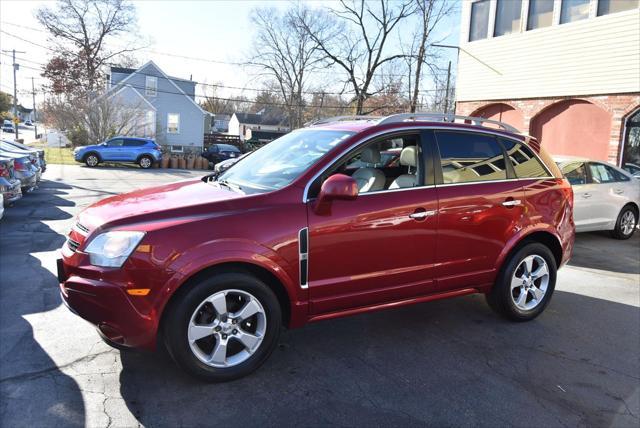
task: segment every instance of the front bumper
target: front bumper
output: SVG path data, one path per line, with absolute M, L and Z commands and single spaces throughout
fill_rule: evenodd
M 0 187 L 3 197 L 4 205 L 6 206 L 11 204 L 19 200 L 22 196 L 21 182 L 17 179 L 9 180 L 2 178 L 0 181 Z
M 139 299 L 139 297 L 129 296 L 122 285 L 113 283 L 103 279 L 89 279 L 73 274 L 67 275 L 68 270 L 74 271 L 73 267 L 67 266 L 60 258 L 57 265 L 59 285 L 61 297 L 66 306 L 74 313 L 97 327 L 100 334 L 110 341 L 122 346 L 139 348 L 155 349 L 157 322 L 154 312 L 146 313 L 134 304 L 133 299 Z

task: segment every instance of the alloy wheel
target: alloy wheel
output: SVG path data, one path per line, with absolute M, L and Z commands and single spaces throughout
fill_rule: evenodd
M 150 158 L 144 157 L 140 160 L 140 166 L 145 169 L 149 168 L 151 165 L 151 160 L 149 159 Z
M 528 311 L 537 307 L 542 301 L 546 293 L 550 278 L 549 269 L 547 263 L 543 257 L 534 254 L 526 257 L 520 262 L 515 270 L 511 280 L 511 299 L 518 309 Z
M 91 155 L 87 157 L 87 164 L 92 167 L 97 165 L 98 163 L 98 159 L 95 155 Z
M 233 289 L 218 292 L 208 297 L 199 304 L 190 319 L 187 332 L 189 345 L 195 356 L 202 362 L 207 365 L 218 368 L 226 368 L 235 366 L 244 362 L 251 357 L 260 346 L 265 336 L 267 324 L 266 313 L 261 303 L 251 294 L 245 291 Z
M 632 233 L 636 223 L 635 214 L 630 210 L 629 210 L 623 214 L 620 225 L 620 229 L 622 233 L 626 236 Z

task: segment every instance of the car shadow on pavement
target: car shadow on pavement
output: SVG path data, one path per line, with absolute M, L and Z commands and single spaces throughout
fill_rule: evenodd
M 206 384 L 190 378 L 179 370 L 166 355 L 132 351 L 121 351 L 120 393 L 130 411 L 142 425 L 223 425 L 275 426 L 318 425 L 397 426 L 401 425 L 472 426 L 566 426 L 637 426 L 640 411 L 638 351 L 638 308 L 605 300 L 558 291 L 544 314 L 532 322 L 514 324 L 491 313 L 480 294 L 312 324 L 301 329 L 284 332 L 274 353 L 264 366 L 248 377 L 224 384 Z M 628 331 L 637 336 L 611 335 L 609 330 Z
M 0 346 L 0 420 L 4 426 L 84 426 L 84 405 L 80 388 L 73 378 L 63 373 L 53 360 L 35 339 L 33 326 L 27 319 L 33 315 L 37 317 L 60 306 L 58 282 L 54 274 L 41 264 L 41 259 L 33 255 L 58 250 L 65 240 L 63 235 L 51 229 L 44 221 L 69 219 L 71 215 L 58 207 L 73 207 L 74 203 L 60 197 L 70 186 L 49 181 L 42 181 L 39 189 L 25 196 L 6 211 L 0 226 Z
M 626 274 L 640 274 L 640 232 L 638 230 L 630 239 L 624 240 L 613 239 L 608 232 L 598 232 L 582 233 L 576 234 L 576 237 L 572 257 L 568 264 L 571 266 L 601 270 Z

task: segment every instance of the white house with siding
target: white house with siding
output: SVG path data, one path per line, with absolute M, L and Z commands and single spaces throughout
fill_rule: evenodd
M 640 0 L 471 0 L 462 3 L 459 61 L 456 88 L 456 110 L 458 114 L 483 116 L 508 122 L 523 131 L 537 137 L 552 154 L 586 156 L 616 163 L 637 162 L 640 129 L 636 129 L 640 111 Z

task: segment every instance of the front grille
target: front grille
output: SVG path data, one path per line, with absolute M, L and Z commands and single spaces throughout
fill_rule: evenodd
M 75 253 L 80 245 L 80 243 L 70 238 L 67 239 L 67 244 L 70 249 Z
M 76 224 L 76 228 L 81 231 L 85 233 L 88 233 L 89 231 L 90 230 L 78 222 Z

